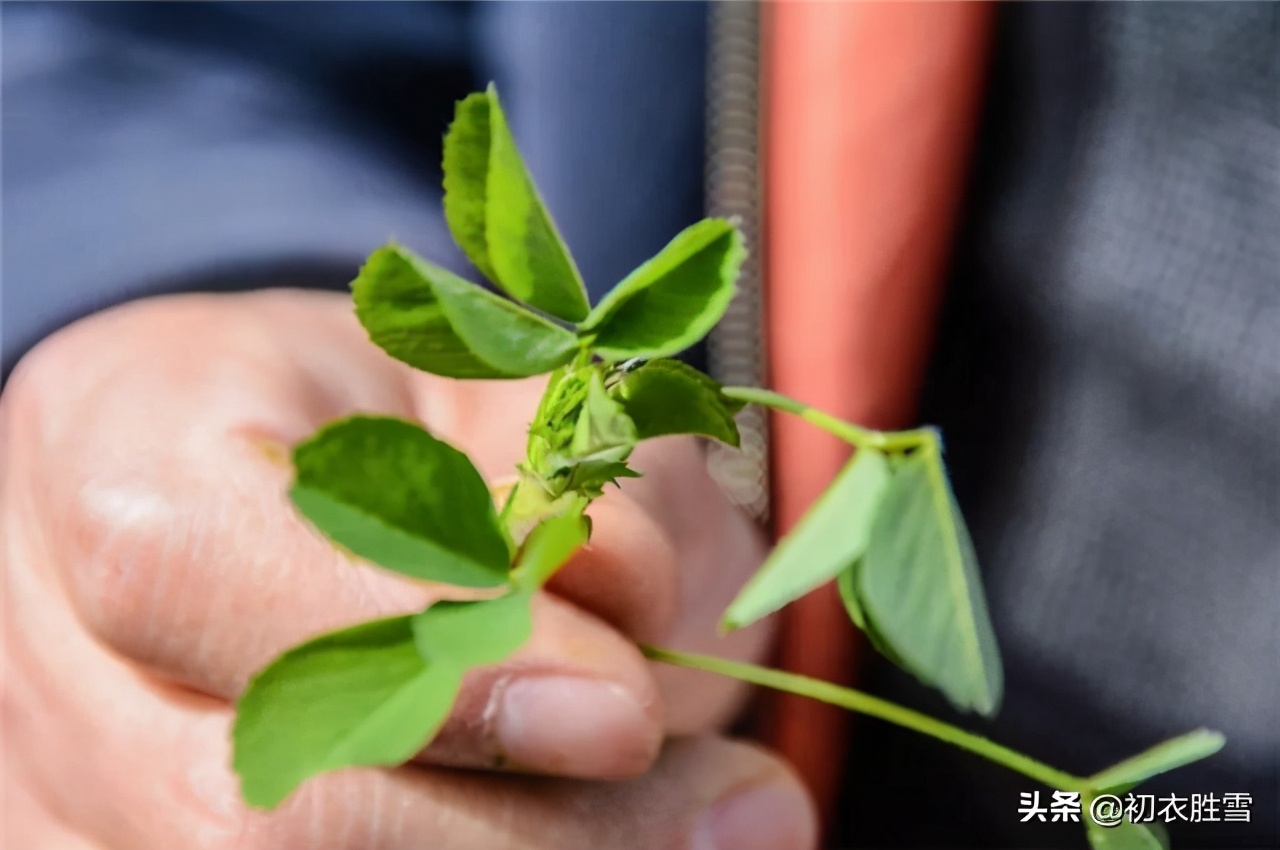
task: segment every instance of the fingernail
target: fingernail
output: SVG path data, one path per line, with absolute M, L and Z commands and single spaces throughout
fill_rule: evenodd
M 797 786 L 786 784 L 767 784 L 749 789 L 722 800 L 700 818 L 694 827 L 691 850 L 809 850 L 816 843 L 816 823 L 810 803 Z
M 636 775 L 649 767 L 661 742 L 661 730 L 629 692 L 619 684 L 598 680 L 557 676 L 535 676 L 514 680 L 504 690 L 494 727 L 505 756 L 516 765 L 549 773 L 586 778 L 618 778 Z

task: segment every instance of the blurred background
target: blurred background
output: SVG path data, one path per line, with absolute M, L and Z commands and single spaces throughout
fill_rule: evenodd
M 823 113 L 832 134 L 856 125 L 893 57 L 912 50 L 913 25 L 901 18 L 870 46 L 863 76 L 818 97 L 787 74 L 802 62 L 836 83 L 853 65 L 834 41 L 803 50 L 780 36 L 783 12 L 746 3 L 3 3 L 1 373 L 47 333 L 105 306 L 164 292 L 294 286 L 344 289 L 369 251 L 392 237 L 474 279 L 446 231 L 440 209 L 440 142 L 455 101 L 495 80 L 523 154 L 595 297 L 704 213 L 739 215 L 754 248 L 737 303 L 717 337 L 690 357 L 736 384 L 772 379 L 769 349 L 807 352 L 817 373 L 894 371 L 894 362 L 839 362 L 806 328 L 776 320 L 796 303 L 824 309 L 823 286 L 883 288 L 897 280 L 844 280 L 853 267 L 834 262 L 820 281 L 786 258 L 862 243 L 859 221 L 946 214 L 932 286 L 912 419 L 942 426 L 958 497 L 971 524 L 1007 669 L 1006 706 L 992 724 L 960 717 L 897 670 L 861 652 L 856 678 L 870 690 L 952 719 L 1072 772 L 1089 773 L 1162 739 L 1204 725 L 1226 732 L 1228 748 L 1208 761 L 1150 783 L 1151 793 L 1251 793 L 1250 823 L 1171 824 L 1175 848 L 1280 847 L 1280 293 L 1280 3 L 1042 4 L 985 6 L 969 32 L 977 87 L 967 134 L 954 136 L 955 203 L 887 184 L 880 196 L 831 172 L 832 190 L 862 218 L 826 217 L 821 242 L 804 243 L 777 175 L 802 175 L 791 116 Z M 832 847 L 873 848 L 1081 846 L 1079 825 L 1018 824 L 1018 796 L 1030 783 L 877 722 L 855 720 L 833 809 Z M 763 420 L 753 422 L 749 458 L 722 472 L 747 509 L 766 519 Z M 815 157 L 840 164 L 845 136 L 811 137 Z M 926 96 L 886 112 L 894 122 L 932 113 Z M 882 146 L 902 145 L 893 122 L 862 124 Z M 937 50 L 954 24 L 919 13 Z M 854 13 L 842 24 L 865 36 L 868 19 Z M 927 248 L 905 240 L 903 263 Z

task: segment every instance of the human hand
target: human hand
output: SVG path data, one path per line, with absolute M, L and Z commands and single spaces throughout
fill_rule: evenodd
M 593 504 L 594 538 L 535 602 L 535 637 L 506 663 L 471 675 L 442 734 L 413 764 L 396 770 L 352 770 L 316 778 L 270 815 L 245 808 L 229 765 L 230 704 L 253 672 L 286 648 L 327 629 L 425 606 L 440 590 L 348 560 L 300 521 L 284 497 L 290 473 L 282 451 L 331 419 L 359 410 L 412 417 L 468 453 L 491 479 L 512 471 L 541 388 L 540 382 L 459 383 L 412 372 L 371 346 L 341 296 L 281 291 L 232 296 L 185 296 L 134 303 L 77 324 L 47 340 L 18 367 L 0 403 L 0 543 L 8 592 L 3 687 L 4 846 L 52 848 L 402 848 L 799 848 L 813 845 L 813 814 L 796 781 L 778 762 L 755 747 L 722 740 L 713 731 L 734 714 L 742 695 L 732 682 L 647 664 L 631 641 L 639 638 L 691 649 L 709 648 L 720 611 L 763 556 L 762 541 L 706 478 L 692 442 L 670 438 L 641 446 L 633 464 L 648 474 Z M 764 649 L 766 629 L 748 629 L 716 645 L 717 654 L 752 658 Z M 501 761 L 501 772 L 457 771 L 442 766 L 492 768 Z

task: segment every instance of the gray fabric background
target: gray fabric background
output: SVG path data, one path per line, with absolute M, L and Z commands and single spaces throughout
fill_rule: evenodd
M 1280 179 L 1280 4 L 1036 4 L 1002 11 L 999 59 L 972 202 L 924 414 L 944 427 L 959 499 L 970 517 L 1009 677 L 1006 701 L 997 724 L 978 727 L 1068 770 L 1088 774 L 1161 739 L 1204 725 L 1226 732 L 1229 745 L 1209 761 L 1150 784 L 1159 793 L 1253 792 L 1254 824 L 1173 825 L 1174 846 L 1280 847 L 1276 810 L 1280 764 Z M 931 752 L 909 745 L 892 780 L 876 774 L 898 737 L 890 744 L 864 739 L 852 767 L 861 789 L 901 815 L 908 790 L 922 801 L 957 800 L 945 827 L 902 838 L 903 822 L 876 828 L 877 809 L 851 795 L 851 832 L 862 846 L 990 846 L 995 834 L 1011 847 L 1082 844 L 1079 829 L 1016 828 L 1018 793 L 1034 786 L 959 755 L 938 767 Z M 910 699 L 944 710 L 902 677 L 885 670 L 882 684 Z M 931 781 L 907 775 L 924 767 L 912 754 L 930 759 Z

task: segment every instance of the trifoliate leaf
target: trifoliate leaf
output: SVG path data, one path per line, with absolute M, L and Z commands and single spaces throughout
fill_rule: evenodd
M 390 417 L 355 416 L 330 424 L 294 450 L 296 477 L 290 495 L 298 510 L 332 541 L 384 568 L 424 579 L 472 587 L 495 587 L 506 581 L 510 555 L 486 484 L 465 455 L 414 424 Z

